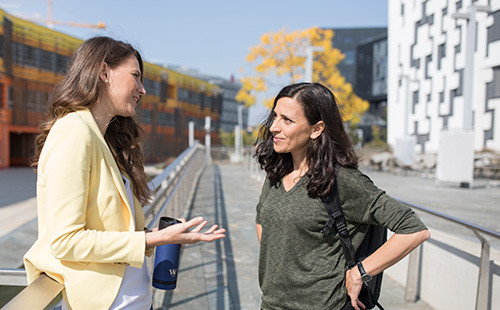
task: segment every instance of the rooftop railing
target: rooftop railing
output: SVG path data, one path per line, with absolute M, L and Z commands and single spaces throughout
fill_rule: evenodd
M 205 158 L 204 146 L 198 143 L 188 148 L 151 181 L 151 187 L 155 193 L 151 204 L 144 206 L 144 210 L 147 226 L 151 227 L 155 226 L 161 216 L 186 217 L 196 188 L 196 184 L 206 163 Z M 62 284 L 43 274 L 28 286 L 25 269 L 0 269 L 0 285 L 7 286 L 27 286 L 4 306 L 2 310 L 33 309 L 51 309 L 57 304 L 61 297 L 61 291 L 65 288 Z M 159 290 L 153 290 L 154 304 L 161 303 L 164 293 Z M 148 259 L 148 265 L 151 269 L 155 257 Z

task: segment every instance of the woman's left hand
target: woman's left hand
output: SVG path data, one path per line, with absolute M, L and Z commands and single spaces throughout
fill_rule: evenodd
M 201 241 L 208 242 L 224 238 L 225 229 L 218 229 L 218 225 L 214 225 L 204 232 L 200 232 L 207 223 L 201 216 L 186 222 L 184 219 L 181 219 L 181 223 L 169 226 L 161 230 L 154 229 L 152 232 L 146 232 L 146 248 L 167 244 L 193 244 Z
M 352 306 L 357 310 L 366 309 L 366 307 L 358 298 L 362 288 L 363 283 L 361 279 L 361 276 L 357 267 L 356 266 L 346 271 L 346 283 L 347 293 L 350 298 Z

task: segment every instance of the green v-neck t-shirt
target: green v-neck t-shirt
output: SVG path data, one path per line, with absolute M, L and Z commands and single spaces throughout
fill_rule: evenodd
M 263 294 L 261 307 L 265 310 L 278 309 L 340 309 L 346 302 L 346 290 L 344 280 L 346 265 L 339 238 L 336 234 L 325 239 L 321 231 L 328 220 L 328 215 L 320 198 L 309 198 L 306 187 L 309 178 L 305 175 L 287 192 L 281 182 L 271 183 L 269 179 L 265 180 L 257 208 L 256 223 L 262 225 L 262 230 L 259 261 L 259 283 Z M 358 248 L 362 241 L 369 225 L 382 225 L 397 234 L 408 234 L 428 229 L 412 210 L 389 196 L 382 190 L 376 187 L 370 179 L 357 169 L 341 168 L 338 173 L 339 196 L 354 249 Z

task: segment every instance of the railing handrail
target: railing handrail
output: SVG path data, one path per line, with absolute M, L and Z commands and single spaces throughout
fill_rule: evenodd
M 183 173 L 179 177 L 172 190 L 174 193 L 180 185 L 183 178 L 184 178 L 192 163 L 189 159 L 192 157 L 198 148 L 195 144 L 194 146 L 185 151 L 190 151 L 188 152 L 184 152 L 181 154 L 183 158 L 175 164 L 181 166 L 177 173 Z M 162 214 L 163 214 L 166 207 L 174 195 L 170 194 L 166 199 L 162 205 L 157 211 L 153 218 L 147 225 L 152 227 L 159 219 Z M 153 212 L 152 208 L 147 211 L 149 212 Z M 168 176 L 171 174 L 166 174 L 164 175 Z M 183 162 L 182 161 L 183 159 L 187 159 Z M 176 162 L 174 161 L 172 164 Z M 183 167 L 186 166 L 188 167 Z
M 191 146 L 186 149 L 171 163 L 159 174 L 150 181 L 150 187 L 156 197 L 163 195 L 164 191 L 163 193 L 161 190 L 162 183 L 166 182 L 164 190 L 166 190 L 168 186 L 169 181 L 176 178 L 177 174 L 181 172 L 191 156 L 196 152 L 196 150 L 203 147 L 197 141 Z M 155 201 L 151 204 L 145 205 L 143 208 L 144 215 L 146 219 L 154 212 L 154 204 L 157 202 Z
M 432 215 L 457 224 L 471 230 L 479 240 L 481 244 L 479 269 L 475 310 L 484 310 L 488 309 L 488 298 L 491 287 L 489 280 L 490 274 L 490 244 L 482 234 L 499 239 L 500 239 L 500 233 L 491 229 L 448 215 L 444 213 L 396 198 L 400 202 L 412 208 Z M 421 264 L 420 248 L 410 254 L 408 265 L 412 267 L 408 268 L 406 291 L 406 301 L 415 302 L 417 298 Z
M 495 238 L 500 239 L 500 232 L 495 231 L 491 229 L 469 222 L 435 210 L 424 207 L 417 204 L 406 201 L 396 198 L 394 198 L 404 204 L 413 208 L 433 215 L 449 221 L 463 226 L 469 229 L 474 230 L 478 232 L 483 233 Z
M 64 288 L 64 285 L 56 281 L 43 273 L 42 274 L 4 306 L 2 309 L 5 310 L 28 309 L 41 309 L 41 305 L 45 305 L 44 308 L 51 304 L 58 295 Z
M 177 156 L 175 160 L 171 163 L 159 174 L 150 182 L 152 186 L 151 187 L 152 190 L 156 190 L 167 177 L 175 170 L 180 168 L 179 164 L 183 160 L 187 158 L 187 156 L 197 148 L 201 147 L 200 146 L 199 142 L 195 141 L 195 143 L 190 147 L 184 150 L 181 154 Z

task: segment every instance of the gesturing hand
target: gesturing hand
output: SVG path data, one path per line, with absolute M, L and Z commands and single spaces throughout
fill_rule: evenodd
M 201 241 L 210 242 L 219 239 L 224 238 L 225 229 L 222 228 L 218 229 L 218 225 L 214 225 L 204 232 L 200 232 L 207 223 L 202 217 L 197 217 L 187 222 L 183 219 L 180 219 L 182 223 L 172 225 L 161 230 L 154 229 L 152 232 L 146 232 L 146 246 L 148 248 L 165 244 L 193 244 Z

